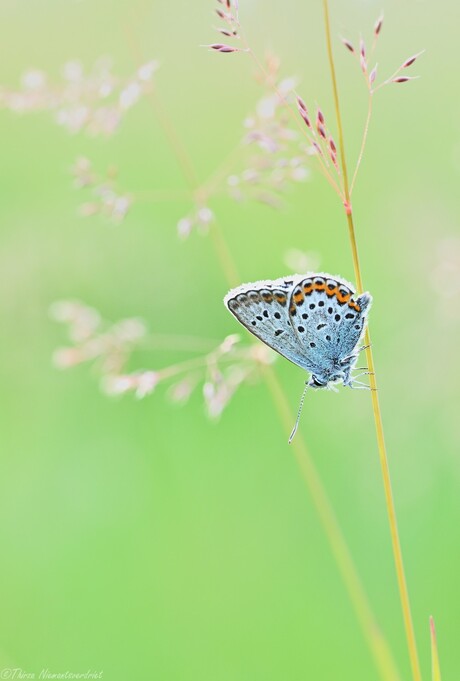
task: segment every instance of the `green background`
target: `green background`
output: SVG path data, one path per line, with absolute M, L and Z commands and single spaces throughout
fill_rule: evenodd
M 135 205 L 124 223 L 116 227 L 99 218 L 81 220 L 76 211 L 83 198 L 72 189 L 68 169 L 78 155 L 87 155 L 99 170 L 113 163 L 120 168 L 120 186 L 131 190 L 186 189 L 182 172 L 146 97 L 127 114 L 116 136 L 106 139 L 72 136 L 54 124 L 49 113 L 20 116 L 0 111 L 1 162 L 0 345 L 1 398 L 0 561 L 0 666 L 32 672 L 103 670 L 106 681 L 149 679 L 165 681 L 270 681 L 310 679 L 366 681 L 379 678 L 264 381 L 241 387 L 217 424 L 206 419 L 199 389 L 184 408 L 169 404 L 162 386 L 145 400 L 106 398 L 88 365 L 61 373 L 51 366 L 52 352 L 65 342 L 64 330 L 48 318 L 49 305 L 57 299 L 78 298 L 99 309 L 108 320 L 140 315 L 154 332 L 220 339 L 239 330 L 221 302 L 228 287 L 209 238 L 194 234 L 184 243 L 177 239 L 176 222 L 192 208 L 190 201 Z M 460 238 L 457 223 L 460 156 L 458 74 L 458 7 L 456 2 L 384 1 L 385 21 L 377 60 L 384 75 L 421 48 L 428 51 L 412 69 L 421 80 L 384 89 L 376 99 L 369 142 L 354 200 L 365 287 L 374 295 L 371 324 L 393 484 L 424 679 L 429 679 L 429 614 L 436 619 L 444 679 L 458 679 L 460 614 L 460 493 L 458 363 Z M 158 95 L 203 180 L 239 142 L 244 118 L 261 95 L 247 54 L 212 54 L 198 46 L 215 41 L 212 0 L 136 3 L 108 0 L 3 0 L 0 7 L 0 83 L 13 89 L 26 69 L 40 67 L 57 79 L 62 63 L 80 57 L 88 69 L 100 55 L 112 55 L 116 72 L 128 76 L 138 64 L 125 35 L 129 23 L 140 54 L 162 62 L 155 79 Z M 330 496 L 377 617 L 407 680 L 410 675 L 388 529 L 369 393 L 344 391 L 309 394 L 300 426 Z M 294 188 L 283 211 L 222 198 L 211 202 L 244 282 L 287 274 L 284 254 L 291 247 L 319 253 L 322 269 L 354 280 L 347 233 L 340 202 L 316 171 L 309 182 Z M 333 120 L 320 2 L 241 0 L 241 16 L 252 45 L 261 55 L 268 46 L 282 58 L 282 73 L 301 77 L 300 93 L 310 102 L 317 101 Z M 355 63 L 335 40 L 349 154 L 356 157 L 365 114 L 365 88 Z M 383 3 L 360 0 L 332 2 L 333 36 L 369 34 Z M 274 367 L 295 410 L 305 375 L 281 358 Z M 139 358 L 140 365 L 158 369 L 189 355 L 156 351 Z

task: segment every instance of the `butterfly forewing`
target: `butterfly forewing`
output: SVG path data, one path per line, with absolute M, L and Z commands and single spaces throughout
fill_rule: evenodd
M 243 285 L 230 291 L 225 298 L 225 303 L 234 316 L 253 334 L 273 349 L 294 363 L 304 368 L 308 368 L 302 356 L 302 352 L 297 334 L 293 329 L 289 313 L 289 304 L 293 286 L 299 279 L 298 274 L 297 277 L 267 281 L 262 281 Z

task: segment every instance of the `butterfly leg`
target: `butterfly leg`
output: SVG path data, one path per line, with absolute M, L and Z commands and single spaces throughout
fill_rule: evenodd
M 336 386 L 332 383 L 328 383 L 327 385 L 327 389 L 332 391 L 336 393 L 340 392 L 339 391 Z
M 371 347 L 371 344 L 367 344 L 362 346 L 356 350 L 356 354 L 358 354 L 367 349 Z
M 367 371 L 362 373 L 355 376 L 351 376 L 351 370 L 348 370 L 345 377 L 343 381 L 344 385 L 353 389 L 364 389 L 373 390 L 370 386 L 362 382 L 356 379 L 365 375 L 370 375 L 374 373 Z
M 358 378 L 362 376 L 369 375 L 375 375 L 375 372 L 365 371 L 361 373 L 354 376 L 351 380 L 354 381 Z
M 346 385 L 353 389 L 364 389 L 373 391 L 375 390 L 376 391 L 377 389 L 370 386 L 360 381 L 355 381 L 357 380 L 353 379 L 348 383 Z

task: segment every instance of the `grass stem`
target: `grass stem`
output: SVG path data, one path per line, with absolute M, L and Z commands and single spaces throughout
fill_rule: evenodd
M 421 681 L 421 674 L 407 586 L 404 569 L 391 483 L 381 412 L 379 402 L 373 357 L 369 331 L 368 329 L 365 336 L 366 354 L 370 376 L 371 396 L 382 475 L 396 571 L 409 655 L 414 681 Z M 350 198 L 342 121 L 340 108 L 336 75 L 331 40 L 328 0 L 323 0 L 327 50 L 331 76 L 339 140 L 339 145 L 344 186 L 346 214 L 356 282 L 359 294 L 363 291 L 363 286 Z

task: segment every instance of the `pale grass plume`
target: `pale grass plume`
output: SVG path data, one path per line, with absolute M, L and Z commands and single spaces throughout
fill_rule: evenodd
M 282 77 L 279 72 L 280 60 L 269 53 L 266 58 L 265 77 L 261 82 L 266 92 L 257 104 L 253 113 L 247 116 L 244 122 L 245 132 L 241 144 L 243 154 L 239 164 L 245 163 L 246 167 L 242 171 L 233 173 L 227 177 L 228 190 L 231 197 L 238 201 L 250 199 L 276 207 L 283 206 L 283 197 L 293 184 L 305 182 L 309 179 L 310 171 L 302 147 L 302 141 L 298 131 L 293 128 L 292 121 L 286 111 L 286 103 L 293 100 L 298 82 L 296 76 Z
M 214 222 L 215 218 L 213 211 L 206 205 L 198 205 L 188 214 L 178 220 L 177 227 L 177 231 L 179 238 L 183 240 L 189 237 L 193 230 L 202 235 L 204 235 L 208 233 L 211 224 Z
M 295 129 L 286 109 L 286 102 L 293 101 L 298 80 L 293 76 L 286 77 L 280 75 L 280 61 L 275 55 L 268 53 L 265 60 L 264 77 L 258 79 L 265 91 L 255 108 L 244 120 L 244 134 L 241 140 L 238 166 L 244 166 L 241 170 L 234 168 L 233 172 L 226 177 L 227 189 L 229 196 L 238 202 L 252 200 L 276 208 L 283 207 L 285 194 L 296 184 L 306 182 L 310 177 L 310 170 L 303 151 L 303 144 L 299 131 Z
M 50 311 L 51 318 L 65 326 L 69 340 L 71 344 L 57 349 L 53 356 L 53 362 L 57 368 L 66 369 L 87 362 L 96 362 L 97 371 L 103 374 L 116 374 L 122 371 L 127 364 L 134 350 L 140 346 L 146 335 L 146 326 L 141 319 L 133 318 L 125 319 L 113 324 L 104 321 L 97 310 L 79 301 L 58 301 L 51 306 Z
M 117 130 L 126 112 L 136 104 L 153 87 L 153 78 L 158 66 L 157 60 L 150 60 L 141 65 L 131 77 L 122 77 L 115 73 L 110 59 L 103 57 L 98 59 L 90 70 L 86 70 L 79 60 L 69 61 L 63 65 L 59 79 L 39 69 L 32 69 L 23 74 L 19 88 L 3 87 L 0 91 L 0 108 L 6 108 L 16 113 L 27 114 L 44 111 L 49 111 L 57 124 L 73 135 L 83 131 L 92 136 L 110 136 Z
M 148 332 L 145 323 L 139 319 L 124 319 L 114 323 L 106 322 L 95 309 L 77 301 L 57 301 L 50 309 L 51 318 L 66 326 L 70 345 L 58 348 L 53 355 L 53 362 L 57 368 L 68 369 L 83 363 L 89 363 L 98 377 L 101 389 L 107 396 L 118 397 L 131 393 L 138 399 L 145 398 L 155 391 L 159 383 L 167 385 L 167 396 L 169 400 L 178 404 L 185 404 L 200 384 L 206 413 L 210 419 L 218 419 L 239 387 L 246 383 L 252 384 L 259 379 L 261 366 L 270 364 L 275 358 L 271 349 L 242 344 L 239 336 L 233 334 L 227 337 L 208 351 L 175 364 L 144 369 L 131 369 L 136 352 L 156 345 L 156 335 Z M 180 337 L 169 338 L 165 348 L 171 349 L 176 342 L 183 351 L 192 345 L 187 337 L 182 344 Z
M 264 91 L 252 112 L 246 116 L 243 122 L 243 135 L 238 145 L 229 155 L 230 162 L 225 161 L 193 192 L 194 206 L 188 213 L 180 218 L 177 224 L 177 231 L 180 238 L 185 240 L 193 231 L 206 234 L 216 218 L 209 205 L 210 198 L 226 195 L 238 202 L 252 200 L 276 209 L 283 207 L 286 195 L 295 185 L 309 181 L 310 171 L 304 151 L 304 143 L 300 134 L 293 124 L 286 110 L 286 103 L 294 100 L 297 80 L 294 76 L 286 77 L 280 75 L 280 60 L 269 52 L 266 57 L 264 76 L 258 80 Z
M 118 172 L 115 167 L 110 167 L 102 174 L 95 171 L 90 160 L 85 157 L 79 157 L 72 166 L 71 171 L 74 187 L 83 191 L 88 200 L 81 204 L 78 211 L 81 216 L 86 217 L 99 215 L 114 223 L 119 224 L 124 220 L 133 202 L 131 195 L 117 188 L 117 178 Z

